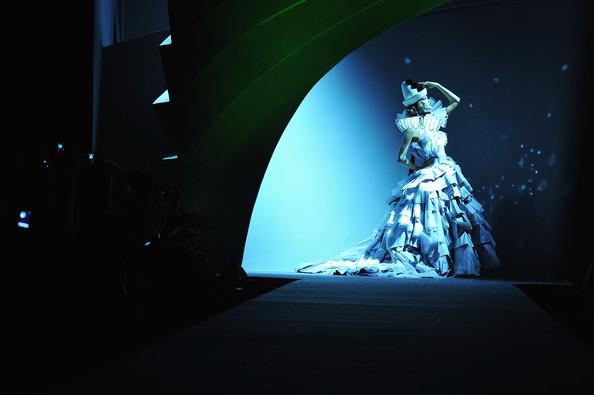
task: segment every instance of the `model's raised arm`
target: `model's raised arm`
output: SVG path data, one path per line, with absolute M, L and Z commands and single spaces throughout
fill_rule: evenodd
M 428 89 L 432 88 L 436 88 L 448 99 L 449 103 L 446 109 L 449 115 L 452 111 L 456 108 L 460 102 L 460 98 L 452 92 L 439 83 L 435 82 L 427 81 L 421 83 Z
M 402 142 L 399 151 L 397 161 L 405 166 L 410 169 L 414 171 L 418 170 L 418 167 L 413 164 L 408 158 L 408 151 L 411 143 L 418 138 L 420 134 L 420 130 L 416 128 L 410 128 L 405 130 Z

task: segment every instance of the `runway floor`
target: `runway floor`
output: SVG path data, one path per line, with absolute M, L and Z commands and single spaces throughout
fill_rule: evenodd
M 516 282 L 478 279 L 396 279 L 307 276 L 296 275 L 293 281 L 155 343 L 140 352 L 93 373 L 59 392 L 73 394 L 137 394 L 256 393 L 407 393 L 492 394 L 505 393 L 593 393 L 594 352 L 592 347 L 573 335 L 518 287 Z

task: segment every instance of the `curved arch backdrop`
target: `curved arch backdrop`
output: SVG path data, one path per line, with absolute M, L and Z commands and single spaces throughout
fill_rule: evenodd
M 314 84 L 344 57 L 360 46 L 400 23 L 438 4 L 444 0 L 395 1 L 389 0 L 354 0 L 296 1 L 292 0 L 236 2 L 213 0 L 201 4 L 171 0 L 169 6 L 171 20 L 172 44 L 161 48 L 170 101 L 156 105 L 171 139 L 179 150 L 181 162 L 181 194 L 186 208 L 201 215 L 204 223 L 200 235 L 203 248 L 215 269 L 230 265 L 240 266 L 251 215 L 261 181 L 275 146 L 296 109 Z

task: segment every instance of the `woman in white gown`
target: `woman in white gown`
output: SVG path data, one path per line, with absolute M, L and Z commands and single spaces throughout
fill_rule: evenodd
M 472 194 L 472 187 L 462 173 L 459 165 L 444 152 L 448 137 L 441 129 L 446 127 L 448 117 L 461 101 L 458 97 L 439 83 L 431 82 L 418 83 L 408 80 L 401 83 L 405 110 L 396 115 L 395 126 L 403 135 L 397 161 L 411 169 L 411 174 L 398 183 L 387 202 L 389 206 L 378 228 L 374 229 L 370 236 L 353 247 L 328 260 L 303 264 L 295 270 L 302 273 L 406 277 L 479 276 L 481 269 L 496 269 L 501 265 L 495 251 L 495 242 L 491 234 L 491 228 L 483 216 L 484 210 Z M 427 89 L 438 89 L 449 101 L 447 106 L 427 96 Z

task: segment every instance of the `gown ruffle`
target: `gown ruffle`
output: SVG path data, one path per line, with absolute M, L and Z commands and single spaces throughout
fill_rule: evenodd
M 388 208 L 380 224 L 369 237 L 336 256 L 323 261 L 306 263 L 295 269 L 300 273 L 377 276 L 392 277 L 427 277 L 440 278 L 450 276 L 479 276 L 481 269 L 490 270 L 498 268 L 501 264 L 495 250 L 496 244 L 491 232 L 491 227 L 485 219 L 483 207 L 472 194 L 473 189 L 456 162 L 445 154 L 444 146 L 448 142 L 445 134 L 437 129 L 446 122 L 438 122 L 438 126 L 426 130 L 412 148 L 413 155 L 429 164 L 421 168 L 399 182 L 388 201 Z M 424 119 L 428 126 L 434 119 Z M 401 124 L 397 126 L 401 129 L 410 126 Z

